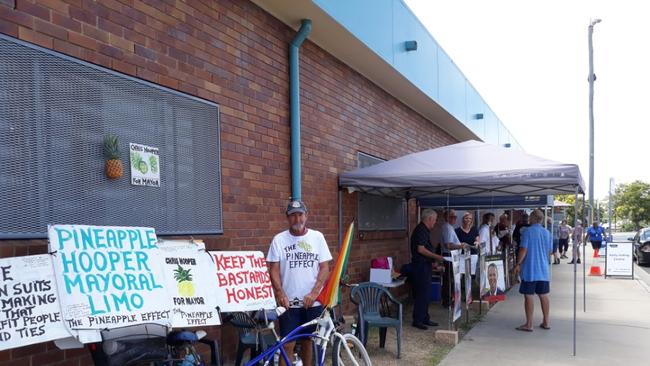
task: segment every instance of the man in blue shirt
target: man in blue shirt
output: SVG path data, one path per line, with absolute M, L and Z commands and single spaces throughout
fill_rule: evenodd
M 594 251 L 594 257 L 599 250 L 601 248 L 602 242 L 604 238 L 605 232 L 603 227 L 599 225 L 598 220 L 594 220 L 592 226 L 588 228 L 586 234 L 588 237 Z
M 550 300 L 548 295 L 550 291 L 549 260 L 553 250 L 552 237 L 548 230 L 541 226 L 545 215 L 540 210 L 536 210 L 531 213 L 529 218 L 531 225 L 522 235 L 517 263 L 514 269 L 515 275 L 520 274 L 521 280 L 519 292 L 525 296 L 525 307 L 526 323 L 516 328 L 521 331 L 532 332 L 533 328 L 534 294 L 539 296 L 543 314 L 543 321 L 539 326 L 544 329 L 550 329 L 549 320 Z

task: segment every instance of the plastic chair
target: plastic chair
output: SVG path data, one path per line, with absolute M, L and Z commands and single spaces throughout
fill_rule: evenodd
M 244 353 L 248 350 L 250 350 L 250 360 L 251 360 L 261 353 L 260 352 L 276 342 L 276 340 L 274 336 L 270 334 L 261 334 L 262 330 L 260 327 L 261 325 L 254 320 L 248 313 L 236 312 L 230 316 L 229 322 L 238 329 L 239 335 L 239 339 L 235 364 L 236 366 L 240 366 L 242 362 Z
M 370 282 L 360 284 L 352 289 L 351 294 L 351 301 L 357 305 L 359 324 L 359 335 L 364 346 L 367 344 L 368 332 L 369 327 L 378 327 L 380 331 L 380 348 L 384 348 L 386 338 L 387 328 L 392 327 L 396 328 L 397 338 L 397 358 L 401 357 L 402 314 L 402 304 L 385 288 L 379 284 Z M 390 313 L 390 309 L 386 309 L 386 304 L 391 305 L 395 305 L 397 309 L 396 315 Z

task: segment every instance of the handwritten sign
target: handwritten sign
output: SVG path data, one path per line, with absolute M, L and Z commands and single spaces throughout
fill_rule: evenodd
M 210 251 L 216 265 L 217 297 L 222 312 L 247 311 L 266 309 L 274 309 L 276 305 L 275 299 L 264 255 L 258 251 L 226 251 L 222 252 Z
M 134 185 L 156 187 L 160 187 L 160 161 L 159 150 L 158 148 L 129 142 L 131 174 L 131 184 Z
M 166 324 L 170 322 L 171 305 L 162 281 L 163 275 L 155 231 L 151 228 L 133 227 L 108 227 L 77 225 L 55 225 L 48 228 L 50 251 L 54 252 L 53 263 L 64 323 L 70 329 L 100 329 L 120 327 L 126 325 L 149 322 Z
M 172 300 L 172 327 L 190 327 L 212 325 L 221 325 L 220 319 L 216 309 L 218 305 L 216 287 L 214 281 L 215 265 L 202 242 L 176 241 L 162 241 L 157 244 L 161 251 L 161 257 L 165 278 L 165 285 Z
M 0 350 L 9 349 L 66 337 L 70 336 L 62 321 L 50 255 L 45 255 L 6 258 L 0 259 Z

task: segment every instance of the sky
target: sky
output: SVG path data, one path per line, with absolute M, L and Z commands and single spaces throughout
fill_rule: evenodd
M 527 153 L 553 160 L 579 165 L 587 190 L 589 186 L 589 94 L 588 27 L 592 19 L 603 19 L 593 27 L 594 72 L 597 78 L 594 87 L 594 193 L 596 200 L 607 197 L 610 177 L 618 184 L 639 180 L 650 182 L 650 168 L 646 167 L 650 148 L 650 110 L 644 110 L 650 103 L 650 1 L 634 0 L 601 1 L 561 0 L 534 1 L 514 0 L 456 0 L 452 1 L 404 0 L 516 139 Z

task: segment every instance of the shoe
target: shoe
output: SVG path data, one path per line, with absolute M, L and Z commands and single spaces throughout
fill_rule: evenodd
M 412 326 L 419 329 L 423 330 L 427 330 L 428 328 L 427 326 L 421 323 L 413 323 Z
M 577 263 L 580 264 L 581 262 L 580 258 L 579 260 L 578 258 Z
M 435 322 L 429 320 L 429 321 L 424 322 L 424 325 L 431 326 L 431 327 L 435 327 L 439 326 L 439 323 Z
M 569 258 L 565 255 L 561 255 L 561 259 L 567 259 Z

